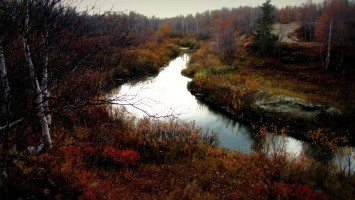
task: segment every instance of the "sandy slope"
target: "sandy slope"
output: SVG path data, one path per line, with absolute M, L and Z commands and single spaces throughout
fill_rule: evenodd
M 293 34 L 299 27 L 300 29 L 301 24 L 296 22 L 291 22 L 293 23 L 285 24 L 279 24 L 281 23 L 274 24 L 274 28 L 273 33 L 277 35 L 279 35 L 279 37 L 281 40 L 281 42 L 297 42 L 299 41 L 297 37 Z

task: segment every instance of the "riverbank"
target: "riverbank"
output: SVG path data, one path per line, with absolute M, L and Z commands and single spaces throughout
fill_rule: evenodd
M 183 123 L 175 121 L 161 122 L 146 118 L 134 123 L 123 116 L 117 115 L 113 118 L 103 114 L 99 118 L 91 117 L 96 128 L 89 126 L 78 126 L 76 132 L 80 138 L 70 139 L 66 137 L 64 133 L 56 135 L 72 143 L 44 154 L 29 156 L 14 152 L 10 155 L 17 158 L 8 176 L 17 181 L 10 182 L 5 186 L 11 191 L 9 199 L 32 197 L 36 199 L 139 199 L 291 199 L 352 199 L 355 195 L 355 180 L 352 173 L 347 174 L 346 166 L 339 171 L 334 164 L 318 162 L 302 154 L 296 157 L 291 157 L 285 151 L 282 144 L 271 146 L 262 141 L 272 141 L 273 137 L 260 138 L 260 152 L 249 154 L 224 150 L 213 146 L 214 139 L 205 135 L 191 123 Z M 100 112 L 100 110 L 91 110 L 88 114 Z
M 2 194 L 7 199 L 24 199 L 30 197 L 34 199 L 190 199 L 306 199 L 352 199 L 355 195 L 355 181 L 353 172 L 348 170 L 353 163 L 346 160 L 352 156 L 352 149 L 340 149 L 329 144 L 326 148 L 318 143 L 307 146 L 299 154 L 293 155 L 287 151 L 286 140 L 278 140 L 279 131 L 275 129 L 270 136 L 265 129 L 259 129 L 260 135 L 253 138 L 255 142 L 252 148 L 256 151 L 249 154 L 217 148 L 217 141 L 215 135 L 206 134 L 193 122 L 182 122 L 177 120 L 135 119 L 119 108 L 112 113 L 112 107 L 102 105 L 83 108 L 78 112 L 66 113 L 68 119 L 62 117 L 61 124 L 53 127 L 54 145 L 53 150 L 37 155 L 31 155 L 12 149 L 9 155 L 8 171 L 5 175 L 8 181 L 1 183 Z M 187 55 L 173 61 L 175 68 L 166 67 L 161 73 L 170 72 L 174 75 L 178 74 L 183 66 L 181 61 L 187 62 Z M 333 155 L 341 155 L 334 160 Z M 163 79 L 162 84 L 170 83 Z M 187 82 L 180 86 L 185 87 Z M 178 92 L 176 88 L 172 92 Z
M 120 85 L 125 83 L 130 80 L 138 80 L 148 76 L 156 75 L 159 73 L 160 69 L 164 67 L 168 64 L 170 60 L 175 58 L 181 54 L 182 50 L 178 43 L 178 42 L 171 39 L 165 39 L 157 43 L 154 41 L 144 42 L 139 48 L 130 50 L 124 53 L 124 58 L 118 66 L 113 66 L 110 79 L 112 83 L 111 86 L 114 88 Z M 113 88 L 109 88 L 108 91 L 112 89 Z
M 322 129 L 326 132 L 336 132 L 341 136 L 346 136 L 354 131 L 354 95 L 355 85 L 353 79 L 342 78 L 331 72 L 325 71 L 319 67 L 320 62 L 316 44 L 301 45 L 297 44 L 281 44 L 277 46 L 274 54 L 268 58 L 261 57 L 252 53 L 243 44 L 241 40 L 237 48 L 239 51 L 233 59 L 227 61 L 221 60 L 213 50 L 214 42 L 208 42 L 201 45 L 201 49 L 193 54 L 188 68 L 181 73 L 194 79 L 189 85 L 190 91 L 203 101 L 234 117 L 252 124 L 277 124 L 284 127 L 289 127 L 289 133 L 299 138 L 304 139 L 306 133 L 312 130 Z

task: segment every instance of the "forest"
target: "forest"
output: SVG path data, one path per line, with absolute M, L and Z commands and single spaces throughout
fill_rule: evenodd
M 318 5 L 310 1 L 301 5 L 276 8 L 270 0 L 257 7 L 247 7 L 225 8 L 170 18 L 148 17 L 136 12 L 125 13 L 112 11 L 99 14 L 80 10 L 63 0 L 0 0 L 0 199 L 355 199 L 355 153 L 353 148 L 355 143 L 355 81 L 355 2 L 351 0 L 326 0 Z M 196 98 L 232 119 L 246 123 L 253 130 L 253 152 L 249 154 L 219 147 L 217 135 L 206 133 L 193 122 L 178 120 L 173 115 L 162 117 L 149 114 L 141 119 L 133 117 L 122 106 L 126 106 L 124 94 L 112 99 L 107 95 L 126 83 L 155 76 L 174 59 L 187 52 L 191 57 L 187 67 L 180 73 L 192 79 L 186 87 Z M 286 135 L 308 142 L 312 147 L 312 157 L 303 151 L 296 158 L 287 154 L 285 144 L 274 142 L 274 137 Z M 336 162 L 331 162 L 334 153 L 342 157 Z

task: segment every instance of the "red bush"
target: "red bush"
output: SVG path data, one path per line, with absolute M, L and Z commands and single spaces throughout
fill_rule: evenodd
M 317 192 L 307 185 L 297 184 L 293 184 L 285 183 L 282 181 L 278 181 L 280 182 L 273 182 L 268 185 L 263 184 L 265 183 L 260 183 L 257 187 L 258 192 L 259 194 L 264 196 L 265 195 L 279 199 L 304 199 L 313 200 L 317 199 L 320 200 L 327 199 L 325 195 L 321 193 Z
M 70 146 L 62 147 L 59 151 L 57 155 L 62 158 L 69 159 L 82 159 L 86 162 L 93 163 L 93 161 L 99 161 L 104 164 L 119 166 L 136 166 L 140 159 L 140 155 L 137 151 L 131 150 L 121 150 L 111 146 L 106 146 L 98 145 L 91 143 L 80 143 L 75 146 Z

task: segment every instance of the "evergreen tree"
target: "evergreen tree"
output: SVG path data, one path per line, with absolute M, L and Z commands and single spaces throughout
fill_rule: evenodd
M 277 37 L 273 33 L 272 35 L 273 25 L 275 21 L 275 18 L 273 13 L 274 7 L 270 2 L 272 1 L 268 0 L 261 6 L 262 13 L 257 22 L 256 33 L 254 37 L 254 41 L 253 45 L 254 49 L 258 51 L 260 54 L 265 56 L 271 53 L 272 50 L 274 45 L 275 41 L 277 41 Z

